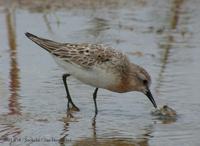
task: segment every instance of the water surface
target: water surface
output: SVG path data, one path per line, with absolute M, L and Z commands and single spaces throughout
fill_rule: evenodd
M 199 146 L 200 121 L 199 112 L 200 112 L 199 87 L 200 78 L 199 57 L 200 52 L 199 48 L 200 2 L 196 0 L 187 1 L 183 0 L 156 0 L 114 1 L 110 0 L 107 2 L 93 2 L 87 1 L 83 4 L 75 3 L 65 4 L 63 9 L 57 6 L 53 7 L 43 7 L 43 5 L 31 5 L 27 3 L 18 4 L 17 2 L 9 3 L 1 2 L 0 21 L 0 138 L 1 145 L 21 145 L 40 146 L 46 145 L 87 146 L 109 146 L 113 145 L 120 146 L 134 146 L 138 145 L 143 146 L 170 146 L 174 145 Z M 67 118 L 66 113 L 67 101 L 64 88 L 62 81 L 62 75 L 64 72 L 54 61 L 48 53 L 27 39 L 23 34 L 27 31 L 42 37 L 62 42 L 84 42 L 105 44 L 114 47 L 127 54 L 132 62 L 141 65 L 149 71 L 152 77 L 152 84 L 151 89 L 155 97 L 154 97 L 159 106 L 166 104 L 173 108 L 177 111 L 178 115 L 177 119 L 173 120 L 160 120 L 150 114 L 153 107 L 147 98 L 143 95 L 135 92 L 120 94 L 101 89 L 99 90 L 97 99 L 99 111 L 97 118 L 93 120 L 94 112 L 94 107 L 92 96 L 94 88 L 83 84 L 77 80 L 71 77 L 68 81 L 71 94 L 74 101 L 81 111 L 73 114 L 74 118 Z

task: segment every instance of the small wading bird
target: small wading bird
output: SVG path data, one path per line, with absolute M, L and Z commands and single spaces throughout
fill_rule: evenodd
M 36 36 L 27 32 L 25 35 L 31 40 L 49 52 L 53 57 L 58 64 L 66 70 L 66 74 L 63 74 L 62 78 L 66 90 L 68 102 L 68 110 L 71 109 L 78 111 L 80 110 L 74 103 L 71 98 L 67 84 L 66 78 L 71 75 L 84 83 L 96 87 L 93 94 L 93 98 L 95 106 L 95 116 L 98 112 L 96 100 L 98 88 L 106 89 L 114 92 L 123 93 L 133 91 L 138 91 L 144 93 L 149 99 L 152 103 L 155 108 L 158 108 L 151 93 L 149 88 L 151 83 L 151 79 L 150 76 L 145 69 L 135 64 L 130 62 L 126 55 L 112 48 L 97 44 L 90 44 L 86 43 L 82 44 L 60 43 L 49 40 L 42 38 Z

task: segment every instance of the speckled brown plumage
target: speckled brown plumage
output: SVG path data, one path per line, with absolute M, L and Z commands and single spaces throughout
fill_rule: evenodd
M 60 43 L 49 40 L 42 38 L 40 38 L 30 33 L 26 33 L 26 36 L 34 42 L 49 52 L 53 56 L 57 63 L 67 71 L 67 75 L 71 75 L 83 82 L 89 85 L 96 87 L 94 94 L 95 96 L 98 88 L 103 88 L 112 91 L 121 93 L 133 91 L 138 91 L 144 93 L 151 101 L 155 108 L 157 106 L 149 89 L 151 81 L 150 75 L 148 73 L 145 69 L 135 64 L 130 62 L 126 55 L 119 51 L 109 47 L 99 44 L 79 43 L 81 44 L 64 43 Z

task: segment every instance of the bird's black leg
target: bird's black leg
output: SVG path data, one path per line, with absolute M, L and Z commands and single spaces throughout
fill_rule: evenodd
M 71 98 L 67 84 L 67 80 L 66 82 L 67 78 L 68 76 L 69 78 L 70 74 L 63 74 L 62 78 L 63 80 L 64 85 L 66 90 L 68 102 L 67 106 L 69 111 L 70 107 L 70 102 L 72 106 L 72 107 L 75 111 L 79 111 L 79 109 L 73 102 Z
M 97 105 L 96 101 L 98 88 L 95 88 L 95 90 L 93 94 L 93 98 L 95 106 L 95 117 L 97 115 L 98 111 Z

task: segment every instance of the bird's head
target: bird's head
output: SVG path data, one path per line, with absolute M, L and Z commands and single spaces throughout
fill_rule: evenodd
M 141 92 L 145 94 L 149 99 L 152 103 L 155 108 L 157 108 L 156 102 L 155 101 L 151 93 L 150 88 L 151 82 L 151 78 L 147 71 L 143 68 L 137 65 L 133 64 L 131 65 L 130 78 L 130 82 L 129 80 L 131 87 L 132 85 L 132 90 Z

